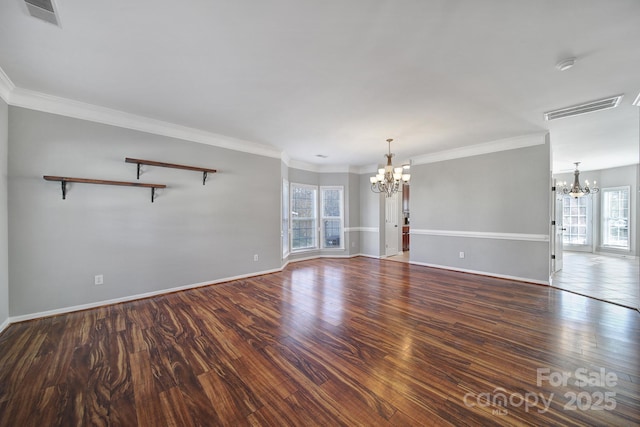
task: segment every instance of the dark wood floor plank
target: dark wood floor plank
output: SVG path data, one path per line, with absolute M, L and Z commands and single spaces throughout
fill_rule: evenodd
M 640 425 L 640 313 L 547 287 L 368 258 L 314 260 L 292 263 L 282 272 L 10 325 L 0 336 L 0 426 L 135 425 L 284 425 L 377 425 L 381 426 L 434 425 Z M 615 375 L 616 382 L 598 385 L 576 384 L 578 371 Z M 600 394 L 609 392 L 614 406 L 600 411 L 583 405 Z M 551 384 L 548 378 L 538 385 L 538 368 L 555 375 L 570 374 L 567 383 Z M 549 407 L 539 400 L 526 407 L 520 399 L 528 393 L 550 399 Z M 568 397 L 581 394 L 583 408 L 568 408 Z
M 189 409 L 184 401 L 181 391 L 177 388 L 173 388 L 165 392 L 161 392 L 159 396 L 163 411 L 164 421 L 164 425 L 168 427 L 187 427 L 195 425 L 190 414 Z
M 131 380 L 134 392 L 135 405 L 136 411 L 136 424 L 141 427 L 162 425 L 162 420 L 163 416 L 162 409 L 162 404 L 159 397 L 160 392 L 154 383 L 154 380 L 149 353 L 146 351 L 140 351 L 129 355 L 131 370 Z

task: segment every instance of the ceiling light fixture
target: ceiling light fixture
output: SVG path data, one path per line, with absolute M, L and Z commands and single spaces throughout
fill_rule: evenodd
M 390 197 L 398 191 L 402 182 L 407 183 L 410 179 L 410 174 L 403 174 L 403 167 L 394 168 L 391 160 L 394 155 L 390 150 L 390 145 L 393 139 L 387 139 L 389 146 L 389 151 L 385 156 L 387 159 L 387 163 L 385 167 L 379 169 L 377 175 L 370 177 L 371 189 L 374 193 L 384 193 L 386 197 Z
M 570 57 L 572 58 L 567 58 L 563 60 L 562 60 L 556 64 L 556 69 L 559 71 L 565 71 L 571 68 L 575 65 L 576 59 L 577 58 Z
M 578 167 L 581 162 L 574 162 L 576 168 L 574 172 L 574 182 L 572 186 L 568 186 L 566 182 L 562 182 L 558 191 L 565 195 L 569 195 L 574 198 L 581 197 L 585 195 L 594 194 L 599 192 L 599 189 L 596 185 L 596 181 L 594 181 L 593 187 L 589 187 L 589 183 L 588 180 L 585 180 L 585 186 L 583 189 L 580 185 L 579 180 L 579 173 Z

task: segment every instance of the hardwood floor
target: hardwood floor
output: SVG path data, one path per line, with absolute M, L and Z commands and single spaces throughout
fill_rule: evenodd
M 136 301 L 11 325 L 0 337 L 0 426 L 138 425 L 142 426 L 241 425 L 346 425 L 414 426 L 431 425 L 637 425 L 640 421 L 640 312 L 551 288 L 382 260 L 358 258 L 346 260 L 314 260 L 291 264 L 283 272 Z
M 638 308 L 638 302 L 640 298 L 640 263 L 635 257 L 626 258 L 589 253 L 564 251 L 563 256 L 564 260 L 562 269 L 553 275 L 553 286 L 583 295 L 631 308 Z

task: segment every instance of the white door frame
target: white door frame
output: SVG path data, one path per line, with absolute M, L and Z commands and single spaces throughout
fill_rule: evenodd
M 397 255 L 400 253 L 399 241 L 400 242 L 401 233 L 400 220 L 399 221 L 401 205 L 400 204 L 401 200 L 399 196 L 400 193 L 396 192 L 390 197 L 385 197 L 385 257 Z

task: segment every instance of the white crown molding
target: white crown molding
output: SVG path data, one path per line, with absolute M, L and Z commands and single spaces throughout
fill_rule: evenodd
M 431 163 L 486 154 L 544 144 L 546 141 L 546 132 L 526 135 L 517 137 L 498 140 L 490 142 L 457 148 L 415 157 L 410 160 L 412 165 Z
M 360 170 L 356 167 L 348 165 L 322 165 L 314 164 L 294 159 L 288 158 L 288 161 L 284 163 L 290 168 L 303 170 L 312 172 L 321 173 L 353 173 L 358 174 Z
M 293 159 L 287 154 L 274 147 L 230 137 L 172 123 L 95 105 L 17 87 L 0 67 L 0 97 L 10 105 L 105 124 L 214 146 L 263 156 L 281 159 L 289 167 L 319 173 L 338 173 L 373 174 L 381 166 L 378 164 L 361 166 L 339 165 L 319 165 Z M 537 133 L 514 138 L 511 138 L 414 157 L 409 162 L 413 165 L 430 163 L 544 144 L 546 133 Z
M 412 235 L 427 235 L 453 237 L 475 238 L 522 241 L 545 242 L 549 242 L 549 235 L 543 234 L 504 233 L 498 232 L 463 231 L 455 230 L 442 230 L 420 229 L 411 228 L 409 233 Z
M 380 164 L 370 164 L 372 165 L 367 165 L 359 167 L 357 173 L 362 175 L 363 174 L 367 174 L 372 176 L 376 174 L 379 168 L 381 167 Z
M 264 145 L 225 136 L 188 127 L 95 105 L 72 100 L 25 89 L 14 87 L 10 95 L 10 105 L 100 123 L 185 140 L 268 157 L 281 158 L 281 152 L 275 148 Z
M 285 152 L 283 151 L 281 154 L 281 160 L 288 168 L 291 161 L 291 159 L 289 155 Z
M 11 80 L 0 67 L 0 97 L 8 104 L 10 104 L 11 93 L 15 90 L 15 86 Z

